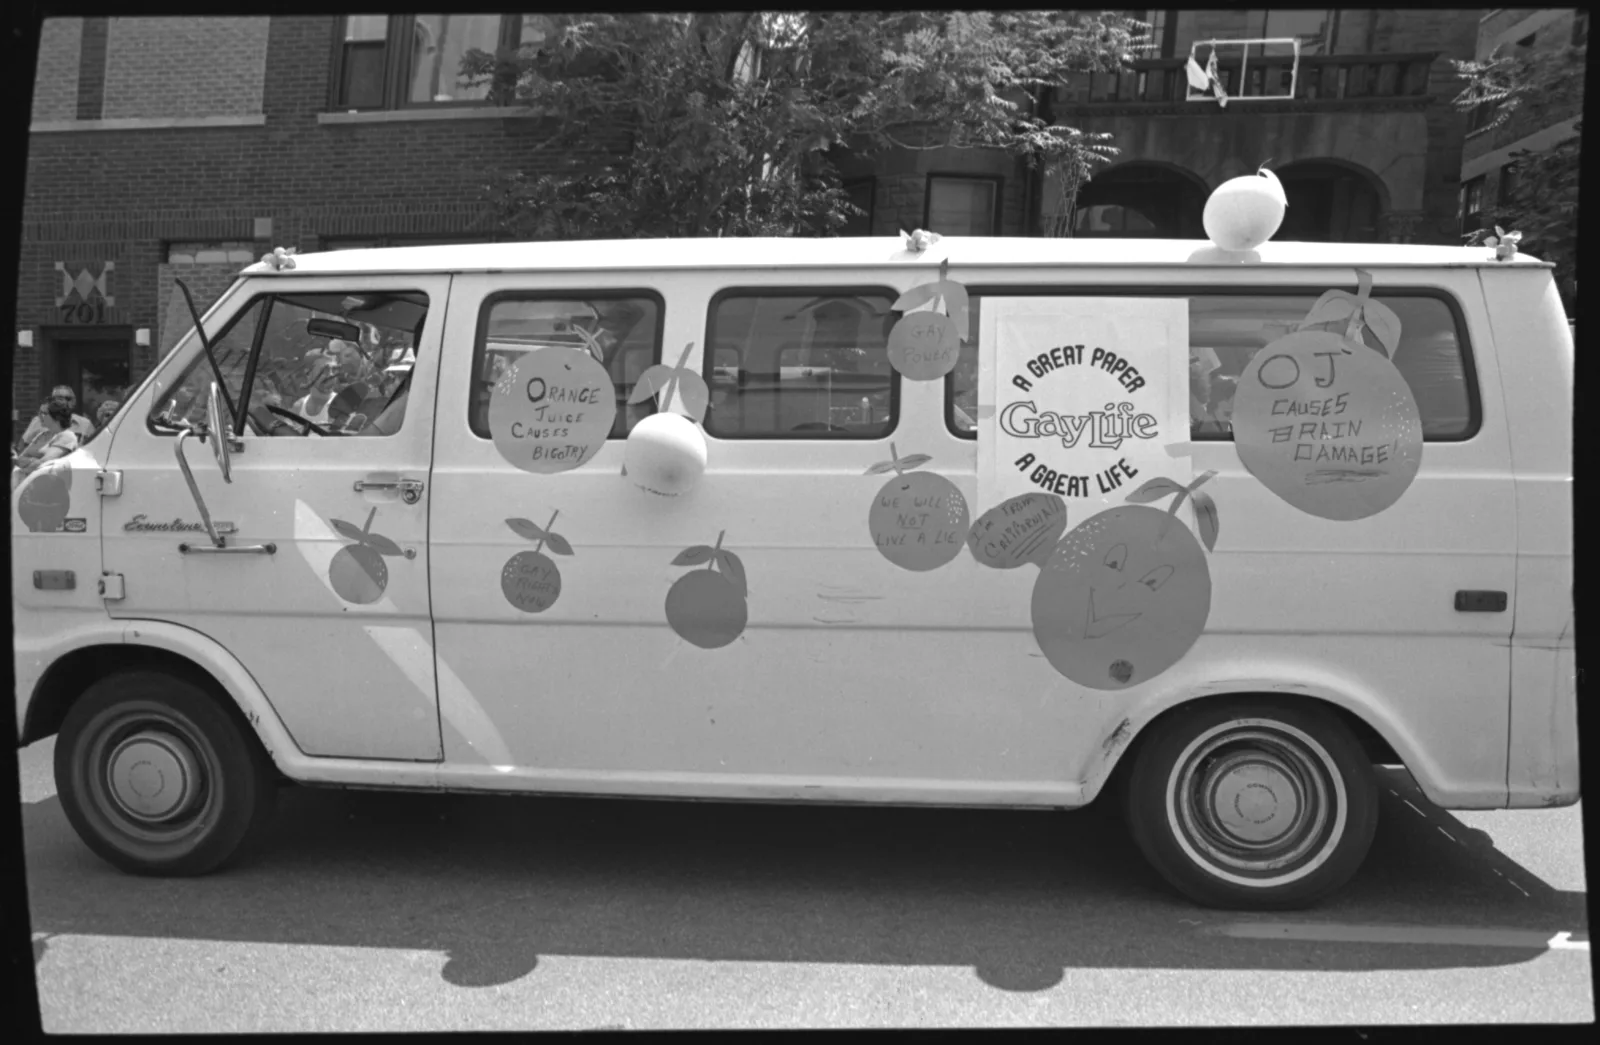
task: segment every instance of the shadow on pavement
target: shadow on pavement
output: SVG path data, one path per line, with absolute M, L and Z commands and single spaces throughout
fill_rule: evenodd
M 92 856 L 71 831 L 55 797 L 23 808 L 34 932 L 435 950 L 448 954 L 444 979 L 463 988 L 506 984 L 535 972 L 541 955 L 692 960 L 971 966 L 990 986 L 1011 991 L 1041 991 L 1061 982 L 1066 968 L 1366 971 L 1507 965 L 1534 959 L 1544 947 L 1327 943 L 1239 939 L 1203 931 L 1242 920 L 1487 927 L 1545 932 L 1586 930 L 1584 893 L 1556 891 L 1496 850 L 1485 836 L 1428 803 L 1402 773 L 1387 778 L 1422 814 L 1385 790 L 1379 837 L 1361 874 L 1337 897 L 1312 911 L 1244 915 L 1198 908 L 1171 891 L 1143 861 L 1110 806 L 1067 812 L 767 806 L 286 789 L 260 854 L 220 875 L 184 880 L 127 877 Z

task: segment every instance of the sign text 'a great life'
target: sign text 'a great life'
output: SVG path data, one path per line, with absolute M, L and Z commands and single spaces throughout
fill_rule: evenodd
M 1116 450 L 1128 439 L 1154 440 L 1160 432 L 1157 416 L 1140 410 L 1132 401 L 1108 402 L 1099 410 L 1069 415 L 1040 409 L 1035 400 L 1012 401 L 999 411 L 998 422 L 1003 433 L 1018 438 L 1058 438 L 1065 449 L 1074 449 L 1083 439 L 1087 448 Z M 1013 462 L 1038 487 L 1061 496 L 1088 497 L 1091 477 L 1100 494 L 1108 494 L 1139 473 L 1125 458 L 1087 474 L 1071 474 L 1038 462 L 1035 454 L 1027 452 Z M 1012 385 L 1024 392 L 1033 392 L 1034 382 L 1054 372 L 1084 365 L 1085 345 L 1057 346 L 1028 360 L 1025 367 L 1032 378 L 1019 373 L 1011 378 Z M 1147 384 L 1134 365 L 1114 352 L 1098 346 L 1089 351 L 1087 367 L 1112 375 L 1130 395 Z

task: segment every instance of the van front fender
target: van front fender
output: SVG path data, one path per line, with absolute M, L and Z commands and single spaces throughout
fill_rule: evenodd
M 305 783 L 353 784 L 357 786 L 429 789 L 438 787 L 438 766 L 433 763 L 363 759 L 334 759 L 309 756 L 299 748 L 254 677 L 224 646 L 198 630 L 169 622 L 125 619 L 117 622 L 121 634 L 113 641 L 170 652 L 196 665 L 216 680 L 249 723 L 278 770 L 290 780 Z

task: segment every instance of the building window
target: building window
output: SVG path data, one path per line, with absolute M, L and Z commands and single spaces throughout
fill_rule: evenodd
M 1504 207 L 1509 206 L 1513 203 L 1517 188 L 1517 164 L 1509 163 L 1501 167 L 1499 175 L 1496 200 L 1497 206 Z
M 1248 12 L 1246 24 L 1250 31 L 1259 27 L 1260 38 L 1293 38 L 1299 40 L 1301 55 L 1320 55 L 1329 53 L 1336 29 L 1337 12 L 1329 10 L 1269 10 Z M 1259 45 L 1249 47 L 1249 57 L 1292 54 L 1292 49 L 1282 45 Z M 1242 35 L 1256 35 L 1253 31 Z
M 1480 102 L 1469 111 L 1467 134 L 1471 134 L 1485 129 L 1494 121 L 1500 106 L 1500 100 Z
M 865 212 L 864 214 L 847 213 L 847 222 L 840 231 L 841 236 L 868 236 L 872 234 L 872 225 L 875 191 L 875 179 L 870 177 L 846 182 L 842 186 L 850 203 Z
M 1147 23 L 1150 27 L 1147 44 L 1136 49 L 1136 56 L 1140 58 L 1149 58 L 1170 57 L 1172 53 L 1172 40 L 1169 33 L 1171 13 L 1165 10 L 1120 10 L 1118 14 Z
M 939 176 L 930 175 L 928 180 L 923 228 L 941 235 L 964 236 L 994 236 L 998 225 L 999 179 L 985 177 Z
M 354 15 L 342 17 L 335 55 L 331 106 L 338 110 L 385 109 L 434 105 L 491 103 L 510 92 L 512 84 L 464 86 L 460 83 L 460 64 L 469 49 L 503 54 L 543 40 L 550 25 L 547 15 L 470 15 L 412 14 L 408 15 Z
M 1481 226 L 1481 218 L 1484 182 L 1484 176 L 1480 175 L 1462 184 L 1458 214 L 1461 220 L 1461 230 L 1463 234 L 1476 230 Z
M 1155 223 L 1141 210 L 1131 205 L 1119 204 L 1092 204 L 1077 209 L 1074 216 L 1074 230 L 1076 235 L 1122 237 L 1157 236 L 1162 233 Z
M 734 289 L 718 294 L 709 309 L 705 374 L 712 401 L 704 422 L 707 433 L 722 439 L 880 439 L 894 430 L 897 415 L 899 379 L 887 356 L 888 337 L 897 317 L 890 309 L 896 292 L 879 288 Z
M 170 264 L 220 264 L 249 265 L 257 260 L 253 242 L 233 241 L 218 242 L 174 241 L 166 244 L 166 261 Z

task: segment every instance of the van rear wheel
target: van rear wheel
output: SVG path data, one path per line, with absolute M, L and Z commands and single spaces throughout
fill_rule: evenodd
M 192 681 L 163 671 L 137 670 L 114 673 L 91 685 L 69 710 L 57 738 L 54 761 L 57 788 L 68 820 L 91 851 L 127 873 L 189 877 L 214 871 L 241 854 L 270 818 L 277 791 L 268 757 L 254 736 L 210 693 Z
M 1133 837 L 1146 858 L 1178 891 L 1207 906 L 1237 909 L 1287 909 L 1311 906 L 1352 878 L 1371 846 L 1378 815 L 1378 784 L 1359 743 L 1337 718 L 1319 708 L 1241 702 L 1178 713 L 1140 748 L 1127 781 L 1125 808 Z

